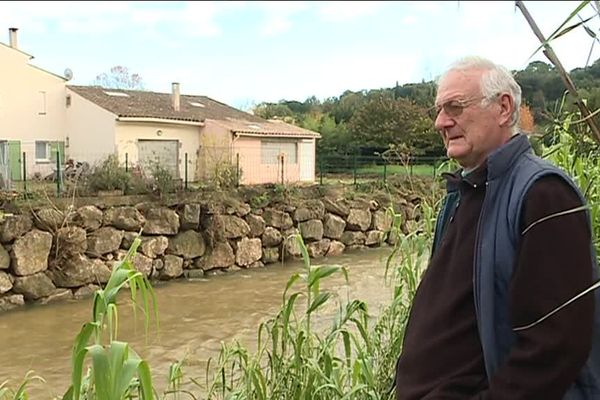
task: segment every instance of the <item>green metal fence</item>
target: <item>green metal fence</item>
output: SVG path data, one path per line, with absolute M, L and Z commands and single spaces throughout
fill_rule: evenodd
M 317 155 L 317 178 L 320 184 L 324 184 L 329 179 L 348 181 L 355 184 L 362 179 L 376 179 L 385 182 L 390 176 L 395 175 L 424 176 L 435 177 L 442 171 L 447 170 L 447 163 L 448 159 L 445 157 L 427 157 L 419 156 L 409 157 L 402 159 L 387 159 L 380 156 L 368 156 L 355 154 L 357 155 Z

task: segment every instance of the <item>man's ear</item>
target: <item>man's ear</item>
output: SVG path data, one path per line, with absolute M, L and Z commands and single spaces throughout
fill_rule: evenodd
M 499 126 L 505 126 L 510 125 L 515 105 L 512 96 L 506 93 L 501 94 L 499 99 L 500 111 L 498 122 Z

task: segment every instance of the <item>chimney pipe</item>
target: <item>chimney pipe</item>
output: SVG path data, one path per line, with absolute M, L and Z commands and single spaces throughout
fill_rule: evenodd
M 9 28 L 9 44 L 11 48 L 18 49 L 17 36 L 17 32 L 18 28 Z
M 179 112 L 180 110 L 180 90 L 179 83 L 177 82 L 173 82 L 172 85 L 172 106 L 174 111 Z

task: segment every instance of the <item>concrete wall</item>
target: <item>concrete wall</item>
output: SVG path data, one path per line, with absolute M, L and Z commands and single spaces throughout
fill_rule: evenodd
M 230 130 L 220 125 L 216 121 L 206 120 L 205 125 L 201 130 L 199 151 L 197 169 L 197 175 L 198 179 L 211 179 L 217 173 L 224 168 L 228 168 L 235 165 L 235 159 L 232 150 L 232 134 Z
M 116 115 L 113 114 L 99 107 L 93 103 L 67 88 L 67 93 L 71 98 L 71 104 L 67 109 L 66 113 L 67 127 L 67 139 L 66 154 L 68 158 L 72 158 L 76 161 L 86 161 L 92 165 L 105 159 L 109 154 L 113 154 L 116 150 L 115 133 Z
M 180 143 L 178 154 L 179 177 L 183 179 L 185 175 L 185 153 L 188 153 L 188 181 L 197 181 L 197 169 L 198 151 L 200 144 L 200 127 L 198 126 L 163 123 L 151 122 L 117 122 L 116 129 L 116 143 L 120 160 L 124 163 L 126 152 L 129 165 L 136 165 L 138 162 L 138 142 L 140 139 L 145 140 L 176 140 Z

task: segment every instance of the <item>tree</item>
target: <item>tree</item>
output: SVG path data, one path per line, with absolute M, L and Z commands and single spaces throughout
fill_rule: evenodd
M 326 104 L 324 110 L 330 113 L 334 118 L 336 123 L 348 122 L 356 110 L 360 108 L 366 102 L 365 95 L 361 92 L 354 92 L 347 90 L 341 95 L 339 99 L 330 99 Z
M 341 154 L 349 154 L 351 150 L 349 146 L 350 144 L 345 123 L 336 124 L 334 118 L 328 114 L 318 113 L 313 113 L 305 116 L 300 125 L 306 129 L 321 133 L 321 137 L 317 142 L 317 151 L 320 156 L 338 156 Z
M 520 109 L 520 122 L 519 126 L 521 130 L 527 133 L 534 133 L 535 127 L 534 118 L 529 107 L 525 104 L 521 104 Z
M 94 85 L 106 88 L 117 89 L 144 90 L 144 86 L 140 75 L 136 73 L 131 73 L 127 67 L 121 66 L 113 66 L 108 73 L 103 73 L 97 76 L 93 84 Z
M 392 145 L 406 145 L 413 154 L 419 154 L 436 155 L 442 152 L 441 141 L 435 132 L 433 122 L 426 114 L 424 109 L 403 98 L 394 99 L 392 95 L 381 94 L 370 99 L 353 114 L 349 122 L 349 128 L 351 140 L 357 147 L 383 150 L 388 148 Z
M 294 114 L 288 105 L 280 103 L 261 103 L 253 108 L 253 114 L 262 118 L 267 119 L 281 119 L 287 121 L 294 120 Z

